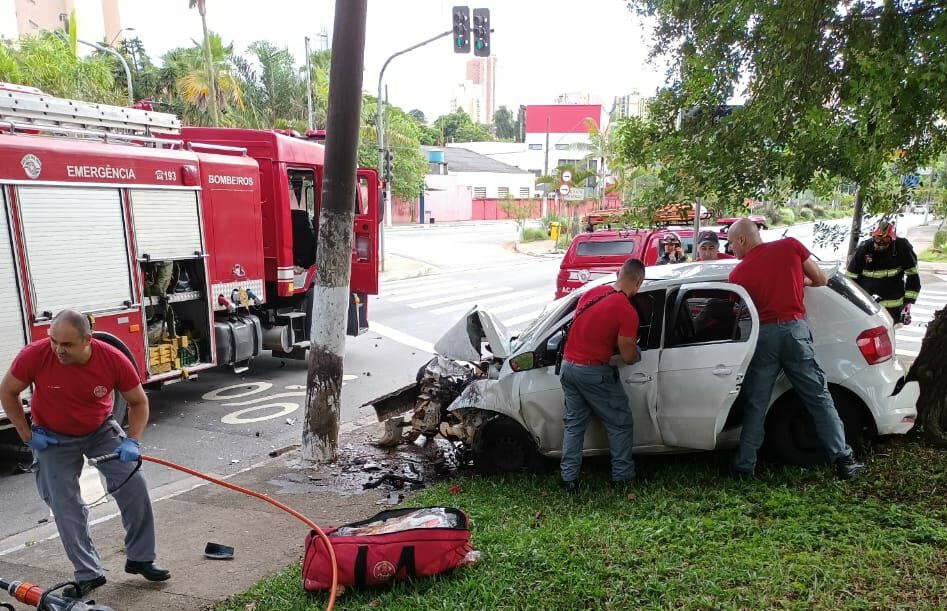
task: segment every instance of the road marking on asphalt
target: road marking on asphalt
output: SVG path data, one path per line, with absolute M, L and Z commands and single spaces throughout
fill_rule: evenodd
M 431 354 L 435 354 L 434 346 L 430 343 L 387 326 L 376 322 L 369 322 L 369 328 L 373 331 L 396 342 L 406 345 Z
M 497 293 L 503 293 L 511 291 L 511 287 L 494 287 L 496 288 L 485 289 L 464 293 L 457 293 L 450 295 L 407 304 L 410 307 L 417 309 L 425 308 L 431 306 L 444 304 L 453 302 L 462 301 L 469 303 L 473 299 L 486 295 L 493 295 Z
M 260 393 L 270 389 L 274 385 L 269 382 L 259 381 L 257 382 L 245 382 L 224 387 L 210 391 L 202 395 L 202 399 L 210 401 L 220 401 L 233 399 Z M 242 392 L 222 396 L 225 392 L 237 389 L 246 389 Z
M 534 295 L 536 291 L 527 291 L 525 290 L 512 292 L 490 297 L 469 302 L 441 307 L 430 310 L 432 314 L 440 315 L 452 313 L 458 313 L 470 308 L 474 305 L 481 306 L 488 304 L 503 303 L 510 300 L 516 300 Z
M 221 418 L 221 422 L 225 424 L 238 425 L 263 421 L 285 416 L 297 410 L 301 406 L 297 403 L 279 402 L 249 407 L 229 413 Z M 243 415 L 250 413 L 271 408 L 279 408 L 279 411 L 274 412 L 261 416 L 253 418 L 247 418 Z M 265 397 L 260 400 L 268 400 Z
M 537 310 L 532 312 L 512 318 L 503 321 L 505 325 L 509 328 L 513 329 L 516 325 L 520 325 L 521 323 L 530 322 L 534 320 L 538 317 L 542 310 Z
M 84 465 L 79 478 L 79 484 L 83 503 L 90 507 L 95 506 L 109 502 L 105 487 L 102 482 L 102 478 L 97 468 Z M 94 503 L 92 501 L 99 501 Z

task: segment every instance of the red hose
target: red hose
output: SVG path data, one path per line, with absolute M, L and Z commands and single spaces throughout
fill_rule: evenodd
M 163 459 L 142 455 L 141 460 L 165 466 L 211 482 L 221 486 L 256 498 L 272 505 L 295 517 L 304 523 L 319 536 L 327 550 L 332 569 L 332 581 L 326 611 L 331 611 L 334 606 L 338 581 L 338 569 L 337 562 L 332 545 L 325 533 L 311 520 L 297 511 L 263 494 L 207 475 L 191 469 Z

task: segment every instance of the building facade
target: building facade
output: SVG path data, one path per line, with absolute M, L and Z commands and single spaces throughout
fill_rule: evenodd
M 488 125 L 492 124 L 495 111 L 496 79 L 496 71 L 497 61 L 495 56 L 476 58 L 467 61 L 464 81 L 455 86 L 454 96 L 451 102 L 451 112 L 462 109 L 477 123 Z
M 0 0 L 0 36 L 12 40 L 25 36 L 64 27 L 73 11 L 76 10 L 77 28 L 80 37 L 87 40 L 112 42 L 122 31 L 118 0 Z
M 623 96 L 615 96 L 612 109 L 612 118 L 616 120 L 631 117 L 647 118 L 648 112 L 648 106 L 653 98 L 643 97 L 638 90 L 634 90 Z

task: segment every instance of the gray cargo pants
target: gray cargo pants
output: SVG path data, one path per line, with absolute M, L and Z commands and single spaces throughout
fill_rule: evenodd
M 120 426 L 110 418 L 96 431 L 86 436 L 74 437 L 46 431 L 60 443 L 34 453 L 34 468 L 39 494 L 52 511 L 67 556 L 73 564 L 77 581 L 92 579 L 102 574 L 101 561 L 94 547 L 88 522 L 88 512 L 81 497 L 79 479 L 83 463 L 83 456 L 96 457 L 114 452 L 125 435 Z M 125 542 L 127 560 L 146 562 L 155 560 L 155 533 L 152 507 L 145 480 L 140 471 L 136 473 L 122 485 L 136 467 L 136 463 L 122 463 L 116 460 L 99 465 L 98 469 L 105 477 L 108 490 L 115 490 L 112 494 L 120 510 L 126 534 Z

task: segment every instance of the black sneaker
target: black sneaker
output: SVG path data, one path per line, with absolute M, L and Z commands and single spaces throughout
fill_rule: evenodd
M 837 479 L 848 480 L 862 473 L 865 469 L 865 465 L 855 459 L 854 455 L 848 455 L 850 456 L 839 458 L 835 463 Z
M 106 584 L 106 578 L 103 574 L 88 580 L 82 580 L 78 581 L 78 587 L 75 585 L 67 585 L 62 591 L 63 596 L 67 598 L 78 599 L 82 599 L 89 593 L 96 588 Z
M 575 495 L 579 491 L 580 485 L 580 481 L 578 479 L 570 481 L 562 481 L 562 489 L 569 495 Z
M 632 490 L 635 486 L 637 478 L 633 477 L 628 479 L 622 480 L 608 480 L 608 487 L 613 490 L 619 492 L 624 492 Z

